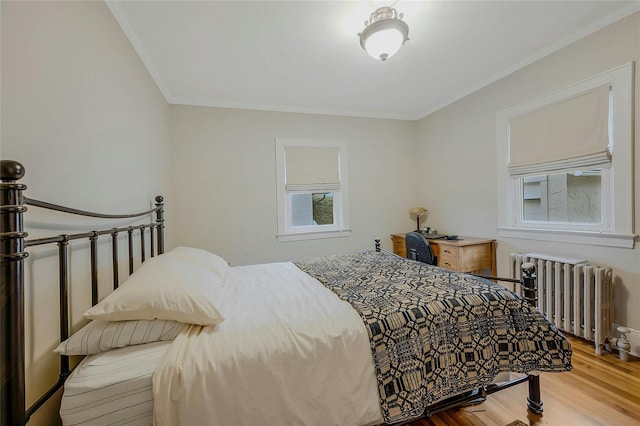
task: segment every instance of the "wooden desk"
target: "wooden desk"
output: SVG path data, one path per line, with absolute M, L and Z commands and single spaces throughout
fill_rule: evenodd
M 486 270 L 490 270 L 490 275 L 494 276 L 497 274 L 496 259 L 496 240 L 461 236 L 459 240 L 454 241 L 441 239 L 429 240 L 430 246 L 435 256 L 437 256 L 437 266 L 460 272 L 469 272 L 483 274 L 487 274 Z M 405 234 L 392 234 L 393 248 L 394 253 L 406 258 Z

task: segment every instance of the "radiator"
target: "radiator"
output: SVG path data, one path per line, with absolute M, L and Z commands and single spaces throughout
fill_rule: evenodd
M 510 255 L 511 261 L 511 277 L 520 279 L 521 271 L 520 267 L 523 262 L 532 262 L 536 267 L 538 291 L 537 296 L 537 308 L 559 329 L 595 343 L 595 353 L 600 356 L 606 338 L 611 335 L 613 315 L 612 269 L 589 264 L 586 260 L 558 258 L 552 256 L 537 254 L 524 254 L 514 253 Z M 515 290 L 521 292 L 521 288 Z

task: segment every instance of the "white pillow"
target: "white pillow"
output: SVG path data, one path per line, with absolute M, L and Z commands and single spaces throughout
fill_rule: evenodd
M 221 285 L 220 277 L 205 267 L 184 260 L 179 257 L 160 255 L 145 261 L 135 273 L 117 289 L 83 314 L 86 318 L 112 321 L 161 319 L 201 325 L 212 325 L 222 322 L 223 318 L 215 307 L 215 287 Z
M 111 349 L 154 342 L 173 340 L 184 328 L 186 324 L 170 320 L 149 320 L 119 321 L 113 322 L 98 320 L 93 320 L 87 324 L 58 346 L 54 351 L 64 355 L 89 355 L 107 351 Z
M 172 256 L 175 256 L 183 259 L 187 261 L 195 263 L 210 269 L 221 278 L 223 283 L 226 281 L 226 278 L 229 267 L 229 263 L 222 257 L 202 249 L 190 247 L 176 247 L 165 254 Z

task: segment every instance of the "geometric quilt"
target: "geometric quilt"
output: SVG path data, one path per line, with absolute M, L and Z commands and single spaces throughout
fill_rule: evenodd
M 385 422 L 394 423 L 420 417 L 426 407 L 446 398 L 487 386 L 499 372 L 558 372 L 571 370 L 571 344 L 538 310 L 516 294 L 489 280 L 444 269 L 380 252 L 371 252 L 330 256 L 294 262 L 298 268 L 315 278 L 345 301 L 349 302 L 362 318 L 368 332 L 377 378 L 381 409 Z

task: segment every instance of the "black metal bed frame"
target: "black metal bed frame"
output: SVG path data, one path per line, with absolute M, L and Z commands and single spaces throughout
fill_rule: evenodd
M 140 261 L 146 261 L 145 236 L 148 231 L 150 238 L 150 257 L 164 253 L 164 207 L 162 195 L 155 198 L 155 208 L 143 212 L 119 215 L 94 213 L 57 205 L 28 198 L 23 195 L 26 185 L 16 182 L 24 176 L 25 169 L 18 161 L 2 160 L 0 164 L 0 317 L 2 321 L 0 332 L 0 423 L 4 426 L 24 426 L 38 409 L 61 388 L 71 371 L 68 356 L 61 355 L 59 377 L 55 384 L 26 409 L 25 396 L 25 348 L 24 325 L 24 260 L 30 255 L 24 250 L 28 247 L 57 244 L 59 264 L 60 342 L 69 338 L 69 244 L 75 240 L 90 240 L 91 299 L 94 306 L 98 301 L 98 269 L 97 250 L 98 238 L 103 235 L 111 235 L 113 283 L 114 290 L 119 284 L 118 249 L 120 233 L 127 232 L 129 275 L 134 271 L 134 231 L 139 231 Z M 155 221 L 137 225 L 72 234 L 65 234 L 44 238 L 27 240 L 22 214 L 27 210 L 26 205 L 86 217 L 105 219 L 132 219 L 148 217 L 155 213 Z
M 69 338 L 69 244 L 75 240 L 90 240 L 91 299 L 94 306 L 98 301 L 98 271 L 97 246 L 98 236 L 111 235 L 113 283 L 114 290 L 119 285 L 118 242 L 120 233 L 127 232 L 129 273 L 133 273 L 134 267 L 133 233 L 137 230 L 140 234 L 140 254 L 142 263 L 146 260 L 145 231 L 150 235 L 150 257 L 164 253 L 164 205 L 162 195 L 155 198 L 155 208 L 144 212 L 119 215 L 94 213 L 27 198 L 23 194 L 27 186 L 17 182 L 25 175 L 25 169 L 18 161 L 1 160 L 0 167 L 0 316 L 2 323 L 0 330 L 0 423 L 4 426 L 24 426 L 38 409 L 60 389 L 71 372 L 68 356 L 61 355 L 59 377 L 55 384 L 26 409 L 25 396 L 24 278 L 24 260 L 30 255 L 24 250 L 29 247 L 54 244 L 58 246 L 60 314 L 60 342 Z M 27 211 L 27 205 L 40 208 L 87 217 L 103 219 L 136 219 L 155 214 L 155 220 L 144 224 L 28 240 L 24 228 L 23 213 Z M 428 407 L 423 415 L 430 416 L 448 409 L 484 400 L 487 395 L 526 381 L 529 385 L 528 410 L 534 413 L 542 413 L 539 376 L 531 374 L 504 384 L 493 385 L 451 398 Z M 535 267 L 531 263 L 529 268 L 523 265 L 522 280 L 492 277 L 487 278 L 520 283 L 523 285 L 524 297 L 530 304 L 536 304 L 536 284 Z M 380 239 L 375 240 L 376 251 L 386 251 L 380 247 Z

